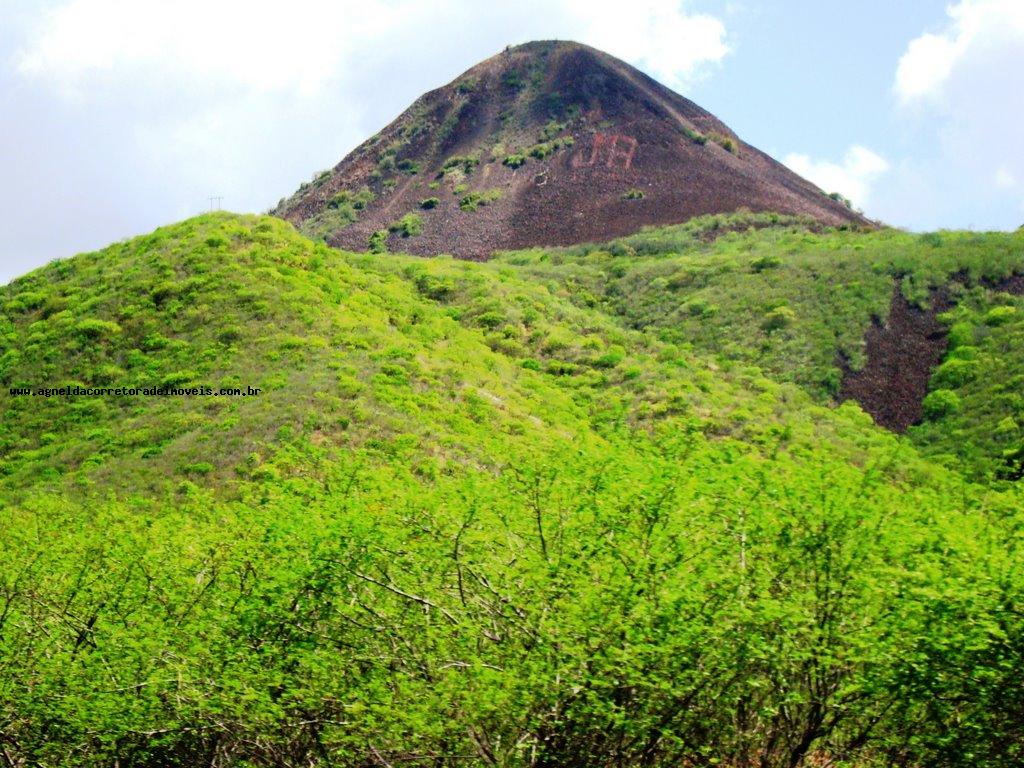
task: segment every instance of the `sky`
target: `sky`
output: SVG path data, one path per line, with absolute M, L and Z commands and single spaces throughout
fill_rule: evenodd
M 0 284 L 56 258 L 94 249 L 206 210 L 213 195 L 232 211 L 263 212 L 395 118 L 422 92 L 441 85 L 506 46 L 540 38 L 582 41 L 621 57 L 714 113 L 741 136 L 829 191 L 841 192 L 872 218 L 915 231 L 941 229 L 1016 229 L 1024 218 L 1024 0 L 861 0 L 857 4 L 805 0 L 526 0 L 481 3 L 477 0 L 120 0 L 0 0 Z

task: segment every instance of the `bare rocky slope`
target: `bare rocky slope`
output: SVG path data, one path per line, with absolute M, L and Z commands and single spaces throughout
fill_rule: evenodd
M 631 233 L 644 226 L 677 223 L 697 215 L 746 209 L 808 215 L 828 225 L 868 225 L 865 219 L 741 139 L 713 115 L 613 56 L 577 43 L 544 40 L 510 48 L 468 70 L 451 83 L 424 95 L 387 127 L 279 205 L 274 213 L 333 245 L 362 251 L 373 242 L 417 254 L 449 253 L 462 258 L 485 259 L 493 250 L 597 241 Z

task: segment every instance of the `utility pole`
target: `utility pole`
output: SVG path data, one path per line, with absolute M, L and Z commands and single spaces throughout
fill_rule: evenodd
M 212 211 L 221 209 L 221 203 L 224 197 L 218 196 L 212 196 L 208 198 L 210 206 L 209 210 Z

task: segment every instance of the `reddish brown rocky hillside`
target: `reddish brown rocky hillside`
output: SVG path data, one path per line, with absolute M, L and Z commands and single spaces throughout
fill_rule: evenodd
M 422 254 L 449 253 L 464 258 L 483 258 L 496 249 L 598 241 L 634 232 L 643 226 L 677 223 L 696 215 L 746 209 L 808 215 L 830 225 L 868 222 L 740 138 L 711 114 L 614 57 L 574 42 L 534 42 L 506 50 L 474 67 L 449 84 L 424 95 L 380 133 L 370 138 L 333 168 L 280 203 L 275 212 L 310 235 L 348 249 L 365 250 L 376 233 L 386 229 L 389 248 Z

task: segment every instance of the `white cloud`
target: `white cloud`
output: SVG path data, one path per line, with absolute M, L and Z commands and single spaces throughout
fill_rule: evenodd
M 859 145 L 854 145 L 848 149 L 840 163 L 824 160 L 815 160 L 804 154 L 794 153 L 786 156 L 784 163 L 797 173 L 816 184 L 827 193 L 838 192 L 848 198 L 859 207 L 864 207 L 871 196 L 872 185 L 889 170 L 889 163 L 882 157 L 869 149 Z
M 456 27 L 470 26 L 479 6 L 469 0 L 440 0 L 431 4 L 409 0 L 292 0 L 286 10 L 280 3 L 257 0 L 66 0 L 48 12 L 17 59 L 22 74 L 41 76 L 72 90 L 88 87 L 95 78 L 157 69 L 205 85 L 235 86 L 257 91 L 290 90 L 312 95 L 346 73 L 347 66 L 380 46 L 392 46 L 404 31 L 434 29 L 453 22 Z M 705 64 L 719 61 L 727 52 L 724 24 L 712 15 L 686 13 L 680 0 L 637 0 L 631 3 L 585 0 L 527 1 L 521 7 L 497 6 L 492 11 L 499 21 L 517 16 L 525 21 L 507 25 L 514 33 L 529 30 L 526 38 L 558 35 L 595 45 L 642 67 L 670 84 L 685 85 Z M 419 42 L 419 50 L 431 50 L 429 37 Z
M 940 35 L 924 34 L 910 43 L 906 52 L 901 58 L 897 66 L 895 90 L 903 101 L 908 101 L 934 92 L 948 77 L 961 50 L 959 39 L 955 40 Z
M 179 80 L 262 91 L 288 88 L 313 93 L 338 74 L 344 54 L 357 41 L 370 44 L 406 10 L 407 2 L 292 0 L 286 11 L 280 4 L 246 0 L 69 0 L 50 11 L 18 58 L 18 67 L 23 74 L 44 76 L 68 88 L 87 88 L 96 78 L 143 74 L 154 69 L 173 72 Z
M 726 29 L 718 18 L 705 14 L 686 15 L 679 0 L 633 0 L 629 2 L 595 2 L 591 0 L 567 0 L 565 5 L 574 16 L 582 21 L 580 37 L 582 41 L 631 62 L 670 87 L 683 90 L 710 64 L 719 62 L 729 51 L 726 41 Z
M 965 0 L 948 8 L 949 23 L 944 31 L 938 34 L 926 33 L 911 41 L 898 63 L 895 77 L 894 90 L 903 103 L 941 95 L 954 70 L 966 59 L 982 48 L 1024 38 L 1024 3 L 1019 0 Z
M 1020 189 L 1017 183 L 1024 175 L 1024 64 L 1024 0 L 964 0 L 947 8 L 944 28 L 922 34 L 910 41 L 896 68 L 892 87 L 899 104 L 900 131 L 908 141 L 908 152 L 877 198 L 879 216 L 901 218 L 914 210 L 917 223 L 927 226 L 974 226 L 982 228 L 1013 228 L 1019 224 Z

